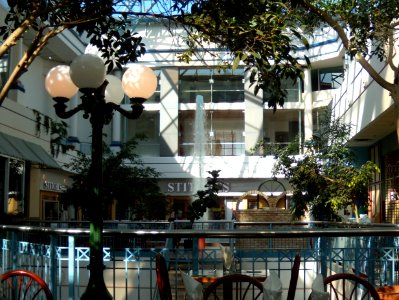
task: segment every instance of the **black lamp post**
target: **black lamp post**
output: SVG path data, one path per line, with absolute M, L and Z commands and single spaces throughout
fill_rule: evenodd
M 92 128 L 92 161 L 90 171 L 90 193 L 88 211 L 90 223 L 90 260 L 88 268 L 90 272 L 89 283 L 81 299 L 100 300 L 113 298 L 105 286 L 103 271 L 105 267 L 103 263 L 103 216 L 104 204 L 102 192 L 102 130 L 104 125 L 109 124 L 112 119 L 113 111 L 116 110 L 129 119 L 137 119 L 143 111 L 142 103 L 154 93 L 157 85 L 157 78 L 150 68 L 140 65 L 134 64 L 126 70 L 121 80 L 112 75 L 106 75 L 106 68 L 101 58 L 91 54 L 85 54 L 75 58 L 70 67 L 63 65 L 57 66 L 50 70 L 46 77 L 45 82 L 46 89 L 56 102 L 54 106 L 57 115 L 64 120 L 83 110 L 83 118 L 89 118 Z M 66 104 L 79 90 L 82 94 L 80 104 L 69 110 Z M 119 105 L 125 94 L 131 99 L 131 111 L 125 110 Z

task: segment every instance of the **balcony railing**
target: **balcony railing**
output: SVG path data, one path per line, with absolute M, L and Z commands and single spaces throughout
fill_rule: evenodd
M 252 274 L 273 270 L 277 272 L 283 283 L 283 299 L 286 295 L 292 263 L 296 254 L 300 254 L 301 260 L 300 274 L 297 288 L 296 299 L 307 299 L 311 291 L 311 284 L 317 273 L 321 273 L 326 276 L 336 272 L 353 272 L 366 278 L 375 286 L 399 284 L 398 274 L 399 262 L 398 254 L 399 226 L 381 224 L 313 223 L 241 223 L 208 221 L 194 224 L 193 230 L 188 222 L 143 222 L 139 223 L 121 222 L 108 222 L 104 231 L 104 276 L 107 288 L 115 299 L 158 299 L 156 283 L 155 264 L 155 255 L 159 252 L 163 253 L 169 265 L 170 279 L 175 299 L 183 299 L 184 288 L 179 271 L 201 274 L 223 270 L 222 254 L 218 243 L 234 247 L 234 264 L 236 271 Z M 89 255 L 88 239 L 89 231 L 85 223 L 52 223 L 52 227 L 1 225 L 2 247 L 1 266 L 3 272 L 18 268 L 32 270 L 45 279 L 49 285 L 56 299 L 79 299 L 87 284 Z M 205 239 L 206 243 L 197 243 Z

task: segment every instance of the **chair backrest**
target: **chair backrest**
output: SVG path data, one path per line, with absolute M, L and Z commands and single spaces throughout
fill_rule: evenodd
M 338 273 L 324 278 L 324 284 L 326 287 L 326 291 L 330 293 L 330 299 L 336 299 L 334 300 L 343 299 L 358 299 L 362 300 L 365 299 L 369 299 L 380 300 L 379 294 L 373 285 L 369 281 L 354 274 L 350 273 Z M 310 294 L 309 299 L 312 299 Z
M 219 278 L 208 286 L 204 291 L 203 300 L 212 299 L 255 299 L 262 299 L 263 291 L 263 285 L 260 281 L 253 277 L 247 275 L 239 274 L 230 274 Z
M 291 272 L 291 275 L 289 287 L 287 296 L 287 300 L 294 300 L 296 291 L 299 274 L 300 265 L 301 259 L 300 255 L 296 255 L 294 261 Z
M 43 299 L 52 300 L 53 298 L 52 294 L 47 284 L 41 277 L 34 273 L 26 270 L 12 270 L 5 273 L 1 275 L 2 291 L 2 299 L 23 300 L 21 299 Z
M 157 255 L 156 253 L 156 268 L 157 282 L 159 294 L 161 300 L 172 300 L 171 288 L 169 279 L 169 275 L 167 266 L 166 261 L 162 254 L 158 253 Z

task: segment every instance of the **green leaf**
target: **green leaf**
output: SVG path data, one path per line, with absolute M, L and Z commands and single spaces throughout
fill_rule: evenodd
M 237 56 L 236 54 L 236 56 L 233 63 L 232 69 L 235 70 L 237 69 L 241 60 L 239 53 Z

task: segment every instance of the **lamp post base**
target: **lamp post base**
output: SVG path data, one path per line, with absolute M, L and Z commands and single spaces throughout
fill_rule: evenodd
M 113 298 L 112 296 L 107 289 L 105 285 L 97 285 L 94 283 L 91 284 L 90 281 L 85 291 L 82 295 L 80 299 L 83 300 L 112 300 Z

